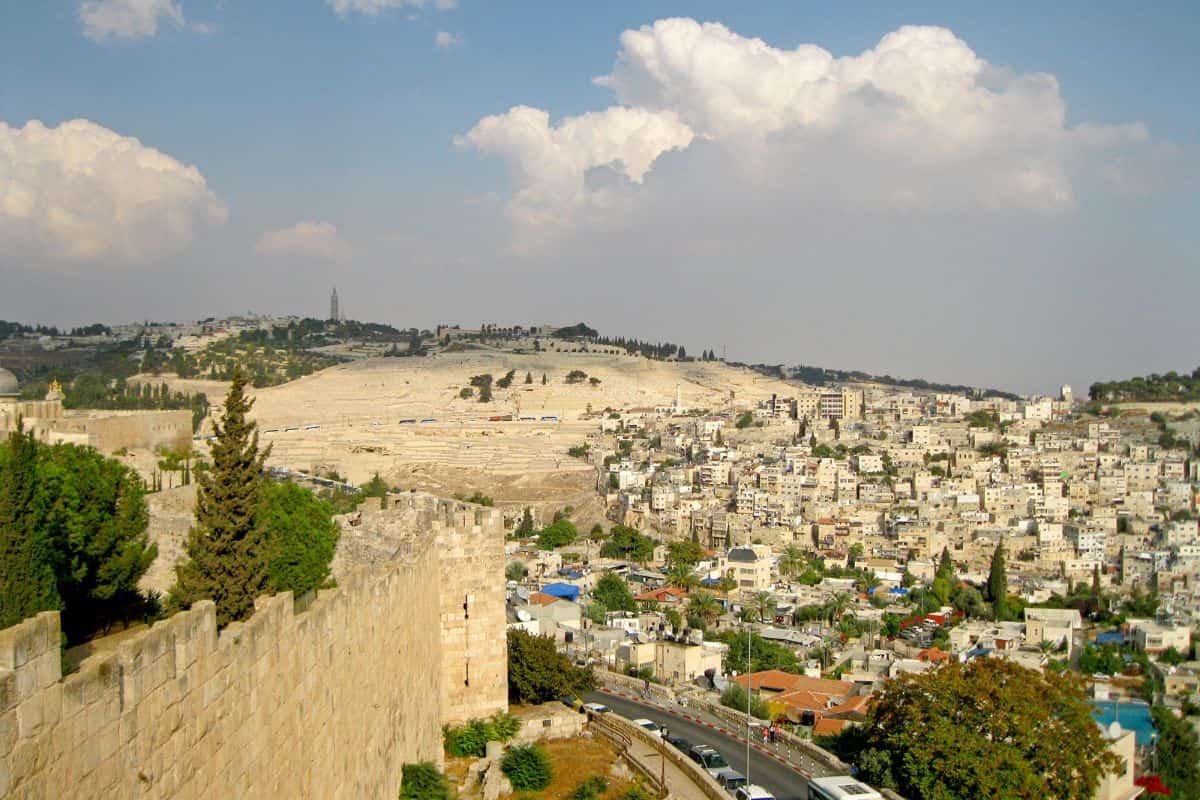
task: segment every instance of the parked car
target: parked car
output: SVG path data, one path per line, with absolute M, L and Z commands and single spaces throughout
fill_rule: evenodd
M 740 786 L 734 793 L 735 800 L 775 800 L 774 796 L 761 786 L 754 784 Z
M 728 792 L 732 795 L 740 787 L 746 785 L 746 777 L 732 768 L 727 768 L 719 771 L 715 777 L 716 781 Z
M 565 695 L 560 698 L 561 702 L 574 710 L 583 712 L 583 701 L 573 695 Z
M 612 710 L 610 708 L 600 703 L 590 702 L 592 703 L 585 703 L 583 707 L 587 712 L 594 714 L 603 714 L 608 713 Z
M 691 743 L 686 739 L 682 737 L 674 735 L 668 735 L 665 740 L 680 751 L 686 754 L 692 747 Z
M 651 720 L 644 718 L 639 718 L 632 721 L 634 724 L 642 728 L 652 735 L 661 738 L 662 736 L 662 732 L 659 726 Z
M 691 758 L 698 763 L 715 778 L 718 772 L 729 767 L 728 763 L 716 749 L 707 745 L 695 745 L 688 753 Z

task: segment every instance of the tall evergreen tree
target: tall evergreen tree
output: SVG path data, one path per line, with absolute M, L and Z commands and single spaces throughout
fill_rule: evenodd
M 58 609 L 61 603 L 57 588 L 51 548 L 37 527 L 35 503 L 37 483 L 37 444 L 32 432 L 26 433 L 20 420 L 17 429 L 9 434 L 6 452 L 0 460 L 0 629 L 12 626 L 41 611 Z
M 190 531 L 186 547 L 186 560 L 176 566 L 177 579 L 171 593 L 175 602 L 185 606 L 204 598 L 211 598 L 216 604 L 218 625 L 222 627 L 252 614 L 255 598 L 269 591 L 268 566 L 272 551 L 264 522 L 259 512 L 262 482 L 261 470 L 270 448 L 259 451 L 257 425 L 246 418 L 254 403 L 245 397 L 246 374 L 239 365 L 234 372 L 221 423 L 214 423 L 216 438 L 212 451 L 212 468 L 198 476 L 196 524 Z
M 955 577 L 954 565 L 949 552 L 948 547 L 944 547 L 940 558 L 939 565 L 936 571 L 936 575 L 947 579 L 953 581 Z
M 1007 580 L 1006 576 L 1004 542 L 1000 541 L 997 545 L 991 561 L 989 577 L 987 586 L 990 599 L 993 605 L 994 616 L 998 620 L 1004 620 L 1008 618 L 1007 597 Z

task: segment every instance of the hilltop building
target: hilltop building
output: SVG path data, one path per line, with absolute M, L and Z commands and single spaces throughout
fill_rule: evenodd
M 19 382 L 12 372 L 0 367 L 0 437 L 17 429 L 18 421 L 38 439 L 49 444 L 68 443 L 94 447 L 105 454 L 124 448 L 135 449 L 182 448 L 189 444 L 192 436 L 192 416 L 190 410 L 158 411 L 64 410 L 65 393 L 58 381 L 52 381 L 43 400 L 21 400 Z

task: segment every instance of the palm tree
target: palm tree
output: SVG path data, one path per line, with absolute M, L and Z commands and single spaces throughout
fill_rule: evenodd
M 706 627 L 710 625 L 718 619 L 723 611 L 721 604 L 711 592 L 700 590 L 690 596 L 688 607 L 689 613 L 699 617 L 704 623 Z
M 773 616 L 775 609 L 775 605 L 770 593 L 765 591 L 759 591 L 753 595 L 750 606 L 758 613 L 759 621 L 764 622 L 768 612 Z
M 851 595 L 846 592 L 834 592 L 823 608 L 829 621 L 832 624 L 840 620 L 845 613 L 851 601 Z
M 855 585 L 856 589 L 862 593 L 870 593 L 869 590 L 876 589 L 881 585 L 881 581 L 873 571 L 867 571 L 863 576 L 856 580 Z
M 729 569 L 721 578 L 719 587 L 722 592 L 727 594 L 737 588 L 738 583 L 734 575 L 734 569 Z
M 695 586 L 698 582 L 691 566 L 681 562 L 677 562 L 672 565 L 667 573 L 668 584 L 678 587 L 682 589 L 687 590 Z
M 789 579 L 794 577 L 804 571 L 807 566 L 808 561 L 805 554 L 801 548 L 794 546 L 788 546 L 785 550 L 779 561 L 778 567 L 781 574 Z

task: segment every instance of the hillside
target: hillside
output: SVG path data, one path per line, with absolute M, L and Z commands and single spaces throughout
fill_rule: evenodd
M 586 415 L 606 409 L 671 405 L 677 386 L 685 408 L 720 410 L 733 401 L 742 406 L 790 389 L 782 382 L 716 362 L 662 362 L 634 356 L 468 351 L 415 359 L 380 358 L 339 365 L 281 386 L 258 389 L 254 414 L 272 451 L 271 464 L 296 469 L 331 469 L 359 484 L 378 472 L 392 485 L 451 494 L 484 491 L 501 503 L 594 503 L 593 467 L 566 454 L 598 429 L 596 420 Z M 493 375 L 492 402 L 459 396 L 475 375 Z M 568 384 L 565 379 L 573 370 L 587 374 L 579 383 Z M 498 384 L 509 370 L 515 378 L 507 389 Z M 489 419 L 512 415 L 512 421 Z
M 1093 383 L 1089 389 L 1090 400 L 1101 402 L 1168 402 L 1183 403 L 1200 401 L 1200 366 L 1189 374 L 1180 374 L 1173 371 L 1163 374 L 1154 374 L 1122 380 Z

